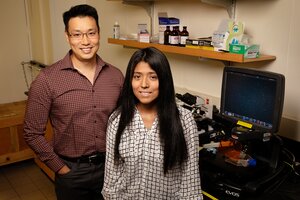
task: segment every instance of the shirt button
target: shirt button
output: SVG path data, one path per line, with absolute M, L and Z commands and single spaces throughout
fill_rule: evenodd
M 94 122 L 95 123 L 97 123 L 96 119 Z
M 95 92 L 94 88 L 93 90 L 92 88 L 92 92 Z
M 94 108 L 96 108 L 96 105 L 94 105 Z

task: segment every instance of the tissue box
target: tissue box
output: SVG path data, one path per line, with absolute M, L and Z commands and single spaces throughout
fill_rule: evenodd
M 221 21 L 217 30 L 213 32 L 212 40 L 212 44 L 215 48 L 216 51 L 229 51 L 230 45 L 231 44 L 240 44 L 244 33 L 244 28 L 245 26 L 243 22 L 239 21 L 235 21 L 231 19 L 225 19 Z
M 229 47 L 229 52 L 232 53 L 239 54 L 243 54 L 244 56 L 244 58 L 255 58 L 259 57 L 259 50 L 260 46 L 256 44 L 247 45 L 241 44 L 230 44 Z

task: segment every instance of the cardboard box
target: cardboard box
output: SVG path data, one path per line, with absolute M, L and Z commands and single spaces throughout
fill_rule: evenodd
M 150 35 L 147 29 L 147 24 L 138 24 L 138 40 L 139 42 L 150 43 Z
M 159 14 L 162 16 L 159 16 L 159 42 L 160 44 L 164 44 L 164 31 L 166 30 L 166 26 L 170 26 L 171 31 L 172 31 L 172 27 L 175 26 L 179 26 L 180 22 L 181 21 L 177 18 L 171 17 L 167 17 L 166 13 L 163 14 L 165 15 Z
M 204 38 L 195 38 L 197 39 L 190 38 L 186 40 L 186 44 L 189 45 L 205 46 L 212 46 L 212 38 L 210 37 L 206 37 Z
M 214 47 L 212 46 L 205 46 L 191 45 L 187 45 L 184 47 L 188 48 L 199 49 L 205 50 L 214 51 Z
M 229 52 L 232 53 L 239 54 L 243 54 L 244 56 L 244 58 L 255 58 L 259 57 L 259 50 L 260 46 L 256 44 L 247 45 L 241 44 L 230 44 L 229 47 Z
M 141 42 L 146 43 L 150 43 L 150 34 L 148 33 L 139 33 L 138 36 L 138 41 Z

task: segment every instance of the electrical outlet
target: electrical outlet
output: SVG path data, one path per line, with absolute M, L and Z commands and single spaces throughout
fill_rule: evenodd
M 205 104 L 204 102 L 203 106 L 205 109 L 205 117 L 212 119 L 213 116 L 212 115 L 213 111 L 212 113 L 213 109 L 213 104 L 210 98 L 206 97 L 204 98 L 205 100 Z

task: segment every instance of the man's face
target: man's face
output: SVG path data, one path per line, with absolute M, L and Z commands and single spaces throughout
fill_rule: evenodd
M 88 62 L 93 60 L 94 59 L 99 48 L 99 41 L 100 37 L 99 32 L 95 19 L 91 17 L 86 16 L 84 17 L 79 17 L 71 18 L 68 23 L 69 27 L 68 32 L 65 32 L 68 43 L 69 43 L 73 53 L 73 59 L 75 59 L 79 62 Z

